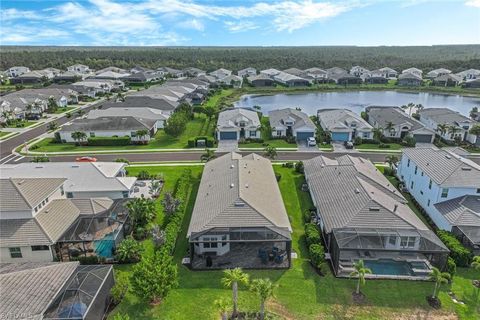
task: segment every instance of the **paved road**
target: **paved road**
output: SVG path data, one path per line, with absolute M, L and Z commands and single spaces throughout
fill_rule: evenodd
M 125 158 L 132 162 L 139 162 L 184 161 L 199 161 L 203 152 L 161 152 L 157 153 L 142 153 L 106 154 L 102 154 L 93 155 L 100 161 L 112 161 L 118 158 Z M 374 162 L 384 162 L 385 158 L 385 154 L 360 152 L 356 153 L 330 152 L 326 153 L 316 152 L 278 152 L 277 160 L 306 160 L 322 154 L 328 157 L 333 158 L 348 154 L 354 156 L 360 156 L 368 159 Z M 69 155 L 67 156 L 61 156 L 49 157 L 50 161 L 63 162 L 75 161 L 76 156 Z M 472 158 L 472 160 L 480 165 L 480 157 Z M 16 162 L 28 162 L 29 158 L 22 158 Z M 252 152 L 239 152 L 242 154 L 248 154 Z M 219 153 L 216 155 L 220 155 L 224 153 Z
M 15 148 L 29 140 L 30 140 L 39 136 L 47 131 L 47 123 L 41 125 L 25 132 L 19 134 L 9 139 L 0 142 L 0 159 L 3 159 L 11 154 L 11 151 Z M 67 118 L 65 115 L 54 120 L 60 125 L 72 120 L 77 117 Z M 87 112 L 94 107 L 104 102 L 102 100 L 81 108 L 83 111 Z

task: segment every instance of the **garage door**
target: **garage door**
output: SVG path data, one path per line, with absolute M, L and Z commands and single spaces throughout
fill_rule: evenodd
M 349 139 L 349 133 L 337 132 L 332 132 L 331 137 L 332 141 L 348 141 Z
M 305 140 L 310 137 L 313 137 L 314 135 L 314 133 L 312 132 L 297 132 L 296 135 L 297 140 Z
M 237 140 L 237 132 L 220 132 L 220 140 Z
M 431 143 L 432 141 L 432 135 L 424 134 L 415 134 L 413 136 L 416 142 L 421 143 Z

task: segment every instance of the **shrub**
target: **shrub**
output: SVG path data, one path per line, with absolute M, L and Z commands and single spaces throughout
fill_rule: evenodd
M 291 162 L 287 162 L 283 165 L 287 168 L 293 168 L 294 164 Z
M 394 171 L 393 169 L 389 167 L 385 167 L 384 170 L 384 175 L 389 176 L 394 176 Z
M 39 148 L 39 145 L 37 144 L 35 144 L 31 146 L 30 145 L 29 150 L 35 150 Z
M 123 240 L 118 247 L 116 252 L 116 256 L 118 261 L 124 263 L 132 263 L 140 261 L 142 251 L 143 249 L 142 245 L 130 236 L 129 236 Z
M 287 136 L 285 139 L 286 142 L 290 144 L 296 144 L 296 138 L 292 136 Z
M 99 258 L 96 256 L 86 256 L 88 257 L 82 256 L 78 256 L 80 257 L 72 258 L 73 261 L 80 261 L 78 262 L 82 265 L 94 265 L 99 263 Z
M 280 181 L 282 176 L 280 175 L 282 174 L 275 174 L 275 176 L 278 183 Z
M 88 145 L 93 146 L 122 146 L 129 145 L 131 142 L 131 138 L 127 136 L 123 137 L 89 137 L 88 140 Z
M 311 261 L 314 266 L 317 267 L 325 260 L 325 251 L 322 245 L 320 244 L 313 244 L 309 246 L 309 252 Z
M 358 145 L 362 144 L 362 138 L 357 136 L 358 137 L 355 137 L 354 141 L 354 145 Z
M 295 166 L 295 171 L 299 173 L 302 173 L 303 175 L 304 171 L 304 165 L 302 161 L 300 161 L 296 163 Z
M 415 147 L 416 143 L 415 139 L 411 136 L 407 136 L 407 138 L 406 136 L 402 142 L 402 145 L 409 147 Z
M 195 140 L 193 139 L 189 139 L 188 142 L 188 147 L 190 148 L 194 148 L 195 146 Z
M 180 136 L 184 131 L 185 131 L 188 120 L 188 115 L 183 112 L 175 112 L 170 117 L 167 121 L 167 122 L 164 128 L 165 133 L 171 136 L 176 137 Z
M 317 267 L 318 271 L 323 275 L 327 275 L 327 274 L 329 270 L 329 266 L 327 262 L 325 261 L 323 262 L 321 262 Z
M 438 236 L 441 240 L 447 247 L 450 251 L 450 256 L 458 267 L 468 267 L 473 255 L 471 251 L 464 247 L 458 239 L 454 235 L 447 231 L 442 230 L 438 230 L 437 233 Z
M 378 145 L 378 147 L 383 149 L 390 148 L 390 145 L 389 144 L 381 143 Z
M 307 247 L 309 247 L 313 244 L 319 244 L 321 241 L 320 233 L 317 226 L 315 224 L 311 223 L 306 223 L 305 226 L 305 235 Z
M 114 160 L 116 161 L 114 162 L 124 163 L 128 164 L 130 163 L 129 160 L 128 160 L 124 158 L 118 158 Z
M 121 274 L 117 273 L 115 275 L 115 285 L 111 288 L 110 293 L 110 294 L 112 298 L 112 302 L 116 305 L 120 303 L 125 295 L 128 289 L 129 283 L 128 278 L 125 273 Z
M 448 257 L 446 266 L 446 270 L 445 271 L 450 274 L 452 278 L 456 273 L 456 264 L 454 260 L 450 257 Z

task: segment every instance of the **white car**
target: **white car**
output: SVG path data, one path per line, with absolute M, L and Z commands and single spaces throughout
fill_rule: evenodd
M 314 137 L 310 137 L 308 138 L 307 139 L 307 146 L 316 146 L 317 144 L 317 143 Z

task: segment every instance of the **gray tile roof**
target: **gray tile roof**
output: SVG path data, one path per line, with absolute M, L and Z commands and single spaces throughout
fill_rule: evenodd
M 458 226 L 476 226 L 480 228 L 480 195 L 468 195 L 459 197 L 435 204 L 435 208 L 440 212 L 451 225 Z
M 284 235 L 289 237 L 291 227 L 275 176 L 269 160 L 254 154 L 243 157 L 239 154 L 232 152 L 208 162 L 205 166 L 190 223 L 188 230 L 188 236 L 217 227 L 267 227 L 282 230 Z
M 406 229 L 429 230 L 408 206 L 406 200 L 400 193 L 375 167 L 371 162 L 365 159 L 348 156 L 343 156 L 334 160 L 321 156 L 304 161 L 306 179 L 320 215 L 325 225 L 325 230 L 329 232 L 336 228 L 352 227 Z
M 8 268 L 12 272 L 0 273 L 0 285 L 2 293 L 2 301 L 0 304 L 0 314 L 4 316 L 9 320 L 11 315 L 18 319 L 17 316 L 24 317 L 30 319 L 42 319 L 42 315 L 65 284 L 75 271 L 79 264 L 78 262 L 68 262 L 64 263 L 38 264 L 25 266 L 19 265 L 18 270 L 9 263 Z M 0 269 L 2 268 L 2 264 L 0 264 Z
M 144 130 L 145 129 L 150 130 L 154 125 L 156 121 L 149 119 L 144 119 L 136 118 L 132 116 L 107 116 L 109 117 L 104 117 L 92 119 L 79 119 L 73 120 L 71 124 L 65 125 L 62 127 L 60 131 L 70 132 L 81 131 L 128 131 Z
M 90 119 L 94 119 L 104 117 L 116 116 L 118 117 L 131 116 L 141 120 L 142 119 L 149 119 L 157 121 L 160 120 L 166 120 L 167 116 L 163 114 L 160 110 L 149 108 L 122 108 L 116 107 L 118 108 L 112 108 L 92 110 L 88 113 L 87 118 Z
M 270 111 L 268 115 L 269 115 L 269 121 L 272 128 L 283 126 L 285 127 L 284 121 L 289 119 L 289 118 L 295 121 L 293 127 L 295 129 L 306 127 L 310 128 L 314 133 L 317 127 L 312 121 L 307 114 L 301 111 L 295 109 L 289 108 L 284 108 L 286 109 L 274 110 Z
M 422 77 L 418 75 L 411 73 L 407 72 L 399 75 L 398 78 L 399 80 L 406 79 L 422 80 Z
M 52 162 L 48 163 L 25 163 L 2 165 L 0 167 L 0 178 L 65 178 L 64 189 L 67 192 L 76 192 L 119 191 L 129 191 L 132 187 L 137 178 L 131 177 L 116 177 L 124 168 L 126 164 L 115 162 L 77 162 L 73 163 L 69 162 Z
M 257 112 L 241 108 L 235 108 L 226 110 L 219 113 L 217 123 L 217 129 L 228 128 L 233 128 L 237 127 L 236 122 L 242 120 L 246 122 L 246 127 L 260 127 L 260 121 Z
M 42 228 L 43 230 L 53 242 L 56 242 L 78 217 L 80 214 L 80 209 L 69 199 L 55 199 L 50 202 L 42 211 L 37 214 L 35 218 Z
M 174 111 L 179 104 L 179 102 L 166 100 L 161 98 L 154 98 L 147 96 L 134 96 L 130 95 L 125 98 L 125 102 L 106 102 L 102 104 L 104 109 L 113 108 L 150 108 L 158 110 L 167 111 Z
M 430 119 L 438 124 L 443 124 L 456 125 L 456 126 L 460 123 L 464 122 L 471 123 L 475 122 L 475 121 L 457 112 L 447 108 L 427 108 L 420 111 L 420 118 L 426 118 Z
M 28 219 L 4 219 L 0 224 L 0 247 L 4 248 L 13 247 L 17 247 L 37 245 L 50 245 L 53 243 L 37 221 L 32 218 Z
M 70 199 L 73 204 L 80 210 L 80 214 L 83 215 L 97 214 L 105 211 L 109 209 L 113 205 L 114 201 L 109 198 L 87 198 L 83 199 Z
M 385 128 L 388 122 L 392 122 L 394 125 L 398 125 L 407 124 L 411 125 L 411 131 L 413 131 L 426 128 L 424 124 L 423 124 L 417 120 L 412 118 L 401 109 L 397 107 L 370 106 L 366 108 L 369 118 L 369 122 L 372 123 L 370 119 L 374 119 L 379 127 Z
M 17 211 L 30 210 L 35 207 L 49 196 L 56 190 L 62 186 L 66 179 L 61 178 L 52 178 L 30 179 L 17 178 L 3 179 L 0 179 L 0 212 L 5 211 Z
M 480 188 L 480 166 L 472 161 L 464 158 L 452 152 L 449 152 L 445 150 L 438 150 L 431 148 L 407 148 L 402 152 L 412 161 L 429 177 L 437 184 L 446 187 L 471 187 Z
M 337 129 L 351 129 L 350 125 L 354 120 L 357 124 L 355 128 L 359 130 L 371 130 L 372 126 L 362 118 L 358 115 L 351 111 L 347 109 L 321 109 L 317 111 L 320 122 L 325 125 L 326 129 L 330 130 Z

